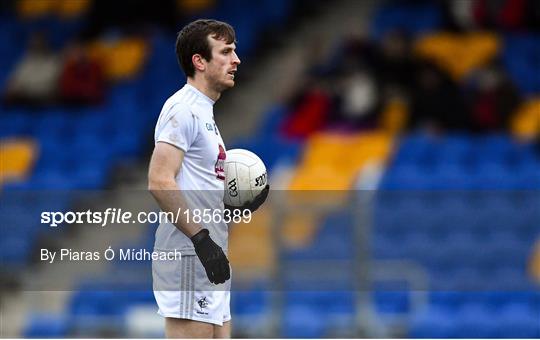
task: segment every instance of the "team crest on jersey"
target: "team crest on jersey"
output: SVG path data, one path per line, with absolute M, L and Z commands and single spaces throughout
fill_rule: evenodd
M 204 309 L 208 307 L 209 303 L 207 300 L 207 297 L 202 297 L 201 299 L 197 300 L 197 304 L 199 305 L 199 310 L 194 311 L 198 314 L 203 315 L 208 315 L 209 313 L 204 311 Z
M 225 176 L 224 165 L 226 157 L 226 153 L 224 147 L 221 145 L 219 145 L 219 151 L 215 165 L 215 167 L 216 177 L 221 180 L 225 180 Z
M 216 135 L 219 135 L 219 132 L 216 124 L 215 123 L 215 122 L 211 123 L 206 123 L 205 126 L 206 124 L 206 129 L 209 131 L 214 131 Z
M 204 298 L 199 299 L 197 302 L 200 308 L 203 309 L 207 307 L 208 306 L 208 302 L 206 297 L 202 297 Z

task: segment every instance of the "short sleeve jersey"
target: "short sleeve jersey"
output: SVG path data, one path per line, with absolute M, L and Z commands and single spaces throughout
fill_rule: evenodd
M 191 216 L 197 213 L 202 213 L 206 209 L 223 211 L 224 179 L 225 181 L 224 164 L 226 156 L 226 150 L 221 136 L 214 120 L 213 109 L 214 101 L 192 86 L 188 84 L 174 94 L 165 102 L 157 122 L 155 130 L 155 143 L 162 142 L 170 144 L 184 151 L 184 158 L 176 178 L 176 182 L 188 204 Z M 156 232 L 155 248 L 161 250 L 179 250 L 186 255 L 195 255 L 191 240 L 171 223 L 162 221 Z M 202 226 L 209 229 L 212 239 L 226 251 L 227 243 L 228 227 L 226 223 L 217 223 L 220 219 L 212 219 L 211 223 L 202 223 Z

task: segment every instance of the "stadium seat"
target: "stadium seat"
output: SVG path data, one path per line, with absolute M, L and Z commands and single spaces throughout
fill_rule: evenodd
M 92 291 L 82 290 L 75 293 L 70 303 L 70 313 L 75 316 L 82 315 L 112 316 L 121 314 L 127 306 L 125 304 L 125 298 L 119 294 L 121 292 L 111 291 Z
M 306 146 L 304 156 L 290 185 L 290 190 L 346 190 L 351 188 L 360 170 L 367 164 L 371 162 L 384 162 L 388 157 L 392 143 L 391 137 L 380 133 L 363 134 L 348 136 L 320 133 L 310 138 Z
M 37 157 L 38 151 L 35 142 L 31 140 L 2 140 L 0 143 L 0 159 L 2 160 L 0 166 L 0 186 L 4 181 L 19 180 L 24 180 L 28 175 L 34 162 Z
M 4 113 L 0 116 L 0 130 L 2 138 L 11 137 L 20 137 L 27 134 L 28 128 L 28 122 L 26 118 L 26 112 L 18 110 L 19 111 L 11 111 Z
M 432 307 L 431 306 L 428 310 L 422 311 L 414 315 L 410 324 L 408 336 L 412 338 L 453 338 L 457 337 L 459 329 L 455 319 L 455 314 L 447 311 Z
M 286 308 L 284 317 L 283 318 L 284 325 L 283 326 L 283 333 L 285 337 L 294 338 L 319 338 L 323 336 L 326 328 L 324 316 L 308 306 L 294 306 L 292 307 Z
M 458 35 L 449 33 L 435 33 L 431 35 L 423 37 L 416 41 L 415 46 L 415 52 L 420 56 L 432 60 L 446 70 L 456 79 L 462 79 L 475 69 L 486 64 L 497 54 L 500 47 L 498 37 L 492 34 L 484 33 L 471 33 Z
M 269 301 L 269 294 L 262 290 L 258 290 L 236 290 L 232 292 L 231 301 L 231 306 L 232 312 L 238 315 L 245 315 L 250 316 L 263 314 L 268 307 Z
M 241 223 L 236 225 L 231 229 L 229 241 L 229 258 L 235 269 L 245 275 L 259 277 L 257 276 L 265 275 L 271 271 L 274 265 L 274 249 L 271 242 L 271 214 L 268 210 L 262 209 L 253 215 L 253 220 L 249 223 Z
M 30 315 L 28 323 L 24 331 L 24 337 L 29 338 L 64 338 L 68 336 L 70 328 L 69 318 L 63 315 L 45 314 L 37 314 L 35 313 Z
M 514 114 L 513 118 L 511 119 L 511 123 L 512 133 L 516 136 L 525 139 L 531 140 L 540 133 L 540 113 L 538 108 L 540 107 L 540 98 L 537 97 L 526 100 L 524 103 L 523 102 Z
M 111 42 L 105 41 L 99 41 L 94 43 L 88 47 L 90 55 L 94 58 L 98 58 L 104 60 L 105 64 L 105 73 L 109 79 L 114 80 L 128 79 L 133 77 L 141 71 L 147 57 L 148 51 L 147 43 L 142 39 L 134 38 L 126 39 Z
M 411 293 L 404 291 L 396 291 L 390 290 L 388 291 L 375 291 L 373 299 L 378 313 L 394 315 L 397 314 L 406 314 L 409 310 L 410 306 L 409 295 Z
M 381 39 L 386 34 L 395 30 L 401 30 L 413 36 L 428 33 L 438 28 L 441 23 L 441 14 L 436 6 L 429 4 L 419 4 L 412 6 L 404 6 L 397 4 L 381 7 L 376 13 L 371 25 L 370 32 L 372 36 L 377 39 Z
M 57 4 L 57 0 L 43 0 L 45 1 L 37 0 L 22 0 L 17 3 L 17 9 L 18 15 L 24 18 L 27 18 L 43 16 L 52 12 Z
M 461 338 L 486 338 L 495 337 L 497 324 L 493 314 L 490 313 L 488 309 L 481 305 L 475 304 L 466 304 L 457 315 L 457 328 L 456 337 Z
M 536 338 L 540 337 L 540 324 L 539 320 L 540 312 L 531 309 L 526 306 L 518 305 L 506 305 L 497 317 L 497 321 L 496 336 L 502 338 Z
M 295 164 L 300 156 L 303 146 L 300 142 L 291 141 L 279 136 L 273 135 L 262 135 L 248 140 L 238 140 L 230 145 L 227 149 L 241 148 L 249 150 L 260 156 L 264 161 L 267 169 L 271 172 L 274 167 L 279 164 Z
M 504 40 L 504 44 L 502 54 L 502 60 L 506 68 L 512 79 L 517 85 L 523 95 L 535 95 L 540 93 L 540 80 L 533 76 L 537 71 L 538 67 L 538 58 L 540 55 L 539 41 L 538 36 L 531 34 L 507 34 Z
M 1 262 L 6 265 L 20 266 L 29 263 L 33 244 L 30 238 L 20 235 L 22 236 L 13 236 L 9 237 L 3 236 L 0 242 L 0 254 Z
M 272 107 L 266 111 L 262 120 L 259 126 L 257 135 L 267 137 L 271 136 L 279 131 L 279 128 L 283 121 L 286 116 L 288 110 L 285 106 L 277 105 Z
M 60 17 L 65 18 L 72 18 L 80 16 L 87 12 L 89 8 L 92 1 L 90 0 L 60 0 L 57 7 L 56 12 Z

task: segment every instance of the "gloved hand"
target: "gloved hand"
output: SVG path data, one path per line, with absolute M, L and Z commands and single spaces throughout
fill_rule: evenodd
M 266 200 L 268 196 L 270 188 L 271 187 L 267 184 L 263 190 L 257 195 L 253 201 L 245 203 L 243 206 L 239 207 L 235 207 L 225 204 L 225 208 L 226 210 L 230 210 L 231 212 L 236 209 L 238 209 L 241 211 L 248 210 L 252 212 L 256 211 Z
M 220 247 L 210 238 L 208 229 L 203 229 L 199 232 L 190 238 L 193 243 L 197 255 L 206 271 L 209 281 L 215 284 L 219 284 L 223 283 L 230 278 L 230 271 L 229 262 L 221 247 Z

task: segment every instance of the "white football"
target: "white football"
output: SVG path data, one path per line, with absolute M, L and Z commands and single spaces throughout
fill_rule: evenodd
M 224 203 L 230 206 L 236 207 L 240 207 L 246 203 L 252 201 L 265 187 L 267 183 L 267 173 L 266 168 L 263 162 L 257 155 L 250 151 L 243 149 L 231 149 L 226 152 L 225 167 L 225 186 Z

